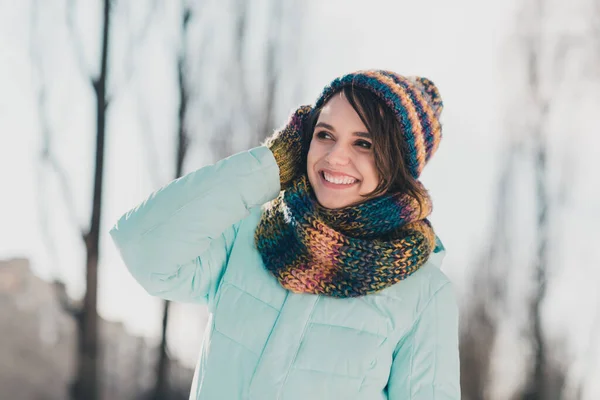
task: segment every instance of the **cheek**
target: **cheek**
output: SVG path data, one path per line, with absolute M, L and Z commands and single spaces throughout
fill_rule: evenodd
M 307 166 L 309 170 L 310 170 L 313 165 L 321 158 L 321 150 L 317 142 L 313 140 L 312 140 L 310 144 L 307 156 Z
M 313 175 L 314 167 L 315 164 L 318 159 L 316 156 L 315 146 L 313 146 L 313 142 L 311 141 L 307 155 L 306 162 L 306 171 L 305 171 L 309 179 L 309 182 L 313 185 L 315 184 Z
M 374 159 L 371 157 L 367 160 L 365 160 L 364 167 L 364 177 L 365 181 L 364 182 L 370 191 L 374 190 L 377 186 L 379 182 L 379 174 L 375 165 Z

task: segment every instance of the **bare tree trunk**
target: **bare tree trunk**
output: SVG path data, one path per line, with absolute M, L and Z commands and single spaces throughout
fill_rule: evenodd
M 541 47 L 542 35 L 541 31 L 545 0 L 535 0 L 532 24 L 532 32 L 528 38 L 526 48 L 528 87 L 531 97 L 534 102 L 535 121 L 532 134 L 533 138 L 533 147 L 535 182 L 535 193 L 537 204 L 536 232 L 534 276 L 535 289 L 532 295 L 529 312 L 531 323 L 530 332 L 532 337 L 533 357 L 532 372 L 522 398 L 526 400 L 544 400 L 545 374 L 547 359 L 546 348 L 541 319 L 541 307 L 546 294 L 547 266 L 548 216 L 549 201 L 546 185 L 547 174 L 546 169 L 547 152 L 544 125 L 548 110 L 548 102 L 541 92 L 541 80 L 540 76 L 541 60 Z
M 535 170 L 537 206 L 536 230 L 539 235 L 536 242 L 535 289 L 530 306 L 532 343 L 534 352 L 533 372 L 530 385 L 523 398 L 532 400 L 545 399 L 547 356 L 546 347 L 541 318 L 541 307 L 546 295 L 547 272 L 548 260 L 547 252 L 549 229 L 548 212 L 549 202 L 546 184 L 546 171 L 547 155 L 546 144 L 541 132 L 541 127 L 537 126 L 535 138 Z
M 74 302 L 67 296 L 64 283 L 60 281 L 57 273 L 54 286 L 58 300 L 65 311 L 75 319 L 77 331 L 76 367 L 73 380 L 70 385 L 70 396 L 74 399 L 100 399 L 102 368 L 99 364 L 102 357 L 100 346 L 99 320 L 97 311 L 99 247 L 106 125 L 106 114 L 110 101 L 108 82 L 108 62 L 110 42 L 111 16 L 112 0 L 103 0 L 102 5 L 101 24 L 102 28 L 98 76 L 93 76 L 88 72 L 81 37 L 77 32 L 75 20 L 77 1 L 68 0 L 66 5 L 67 23 L 76 58 L 82 75 L 89 81 L 94 90 L 96 102 L 96 141 L 91 220 L 87 228 L 81 227 L 77 219 L 74 198 L 68 182 L 68 174 L 53 156 L 51 146 L 51 125 L 47 114 L 46 91 L 43 81 L 41 51 L 32 33 L 32 59 L 41 80 L 38 101 L 40 112 L 43 145 L 41 159 L 50 165 L 53 172 L 58 176 L 62 196 L 69 211 L 70 223 L 79 230 L 86 250 L 86 290 L 82 303 Z M 134 46 L 138 44 L 146 35 L 157 0 L 152 0 L 145 23 L 138 35 L 130 34 L 126 59 L 131 63 Z M 32 5 L 32 32 L 37 25 L 37 18 L 42 1 L 37 0 Z M 132 76 L 133 68 L 129 65 L 122 83 L 123 87 Z M 49 247 L 54 247 L 48 230 L 44 229 Z
M 529 400 L 546 399 L 545 389 L 546 385 L 547 353 L 541 318 L 541 307 L 546 295 L 547 272 L 548 260 L 547 252 L 549 228 L 548 213 L 549 202 L 546 184 L 546 172 L 547 152 L 545 142 L 538 126 L 535 141 L 535 170 L 537 206 L 536 230 L 538 234 L 536 243 L 535 288 L 530 305 L 532 344 L 534 352 L 533 370 L 528 389 L 522 398 Z
M 495 206 L 495 216 L 488 248 L 481 258 L 476 271 L 472 286 L 472 300 L 469 307 L 465 311 L 461 329 L 460 353 L 461 357 L 461 391 L 465 400 L 485 400 L 489 395 L 487 390 L 491 378 L 490 374 L 491 360 L 499 324 L 499 311 L 503 306 L 506 300 L 506 283 L 505 278 L 506 266 L 509 262 L 509 229 L 510 223 L 506 217 L 509 213 L 512 193 L 509 186 L 515 174 L 514 164 L 519 144 L 511 140 L 506 152 L 498 185 L 497 198 Z
M 187 33 L 192 12 L 188 5 L 184 5 L 182 24 L 182 44 L 177 61 L 179 96 L 177 144 L 175 179 L 183 176 L 183 167 L 189 144 L 189 137 L 186 124 L 186 118 L 189 99 L 189 93 L 186 80 L 186 73 Z M 166 300 L 163 303 L 163 312 L 161 342 L 159 349 L 159 358 L 157 368 L 154 396 L 154 400 L 165 399 L 168 397 L 169 383 L 168 379 L 169 365 L 169 358 L 167 348 L 167 335 L 169 316 L 170 302 Z
M 159 357 L 157 367 L 155 385 L 153 398 L 155 400 L 166 399 L 168 391 L 169 358 L 167 350 L 167 338 L 168 322 L 170 306 L 170 301 L 166 300 L 163 303 L 163 311 L 162 328 L 161 341 L 159 349 Z
M 104 0 L 102 46 L 100 74 L 92 83 L 96 96 L 96 147 L 92 212 L 89 232 L 82 235 L 86 248 L 86 289 L 81 316 L 78 320 L 79 328 L 79 343 L 77 375 L 73 387 L 73 398 L 79 400 L 94 400 L 98 398 L 100 389 L 98 369 L 99 353 L 97 302 L 98 261 L 99 249 L 99 239 L 104 161 L 106 116 L 107 103 L 106 94 L 107 70 L 110 22 L 110 0 Z
M 534 178 L 533 185 L 533 194 L 535 202 L 535 236 L 533 244 L 534 259 L 533 264 L 533 288 L 530 294 L 527 307 L 528 317 L 527 328 L 532 350 L 532 357 L 530 361 L 530 371 L 524 387 L 515 396 L 527 400 L 546 400 L 563 398 L 565 375 L 564 363 L 557 355 L 560 349 L 548 347 L 543 327 L 542 311 L 546 296 L 548 276 L 550 265 L 549 252 L 554 209 L 548 181 L 549 177 L 548 162 L 550 133 L 548 125 L 553 98 L 553 90 L 563 78 L 561 75 L 570 39 L 564 35 L 555 36 L 556 32 L 546 32 L 547 26 L 544 22 L 549 4 L 546 0 L 531 0 L 526 3 L 521 11 L 521 24 L 520 37 L 523 46 L 526 78 L 525 83 L 527 92 L 526 101 L 531 106 L 527 139 L 532 146 L 531 151 L 526 157 L 531 157 Z M 483 344 L 472 338 L 465 342 L 471 351 L 481 351 L 482 347 L 488 361 L 479 360 L 468 362 L 468 372 L 477 375 L 486 372 L 489 364 L 490 350 L 485 348 L 490 339 Z M 523 140 L 521 136 L 512 139 L 512 146 L 501 182 L 501 187 L 508 188 L 507 183 L 517 176 L 511 166 Z M 462 376 L 470 400 L 484 398 L 480 378 L 473 382 L 473 377 L 466 374 Z M 503 276 L 490 276 L 492 285 L 486 284 L 481 285 L 490 290 L 486 297 L 502 301 L 505 296 L 501 281 Z M 479 321 L 486 335 L 493 333 L 487 331 L 490 319 L 483 306 L 476 306 L 473 321 Z M 504 245 L 502 250 L 508 255 L 510 245 L 506 233 L 496 232 Z M 506 200 L 503 195 L 499 211 L 500 215 L 506 215 Z M 497 224 L 508 223 L 496 220 Z
M 280 80 L 279 69 L 277 65 L 279 49 L 279 44 L 277 40 L 277 35 L 281 32 L 282 8 L 281 1 L 274 1 L 271 5 L 270 16 L 269 21 L 270 27 L 269 31 L 271 35 L 267 43 L 266 62 L 266 69 L 265 73 L 266 79 L 264 114 L 262 117 L 262 123 L 259 124 L 260 130 L 257 139 L 262 140 L 264 136 L 268 136 L 274 127 L 274 108 L 275 106 L 277 85 Z
M 543 326 L 542 311 L 547 291 L 548 272 L 550 267 L 549 251 L 550 247 L 550 234 L 552 227 L 552 215 L 557 212 L 552 206 L 552 197 L 548 186 L 549 174 L 548 165 L 550 133 L 548 127 L 554 93 L 543 91 L 547 87 L 556 87 L 564 78 L 564 66 L 568 50 L 573 43 L 573 38 L 567 33 L 557 35 L 558 39 L 551 35 L 557 32 L 545 32 L 544 19 L 548 13 L 549 3 L 545 0 L 534 0 L 531 18 L 531 30 L 525 40 L 527 82 L 529 96 L 533 104 L 532 149 L 536 211 L 535 230 L 537 235 L 535 240 L 534 287 L 529 306 L 530 324 L 529 330 L 531 337 L 533 353 L 531 374 L 521 397 L 526 400 L 547 400 L 563 398 L 564 385 L 566 378 L 565 361 L 557 358 L 558 350 L 548 348 Z M 554 55 L 548 64 L 548 54 Z M 548 75 L 548 71 L 555 72 Z

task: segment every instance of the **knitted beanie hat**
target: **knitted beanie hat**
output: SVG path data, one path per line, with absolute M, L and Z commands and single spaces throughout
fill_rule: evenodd
M 332 95 L 346 86 L 360 87 L 368 90 L 380 98 L 392 111 L 401 125 L 404 138 L 408 151 L 404 156 L 406 165 L 413 178 L 418 179 L 424 167 L 438 148 L 442 133 L 439 117 L 443 108 L 443 103 L 438 90 L 434 83 L 427 78 L 412 76 L 403 76 L 390 71 L 380 70 L 364 70 L 351 73 L 337 78 L 325 88 L 315 104 L 316 108 L 325 104 Z

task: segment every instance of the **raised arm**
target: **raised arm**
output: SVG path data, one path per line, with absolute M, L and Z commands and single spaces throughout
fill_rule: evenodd
M 239 221 L 248 215 L 251 208 L 259 206 L 276 197 L 280 189 L 279 169 L 272 152 L 266 147 L 259 147 L 234 155 L 215 164 L 201 168 L 169 183 L 153 193 L 144 201 L 122 216 L 109 232 L 131 274 L 149 293 L 169 300 L 211 303 L 226 264 L 229 252 L 235 240 Z

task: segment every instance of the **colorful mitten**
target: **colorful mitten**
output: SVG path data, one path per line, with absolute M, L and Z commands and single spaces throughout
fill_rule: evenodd
M 280 175 L 281 190 L 287 189 L 290 183 L 301 173 L 300 169 L 303 164 L 302 159 L 302 141 L 303 127 L 304 123 L 308 118 L 312 110 L 311 106 L 306 105 L 300 107 L 292 114 L 284 127 L 274 132 L 264 143 L 272 152 L 279 167 Z

